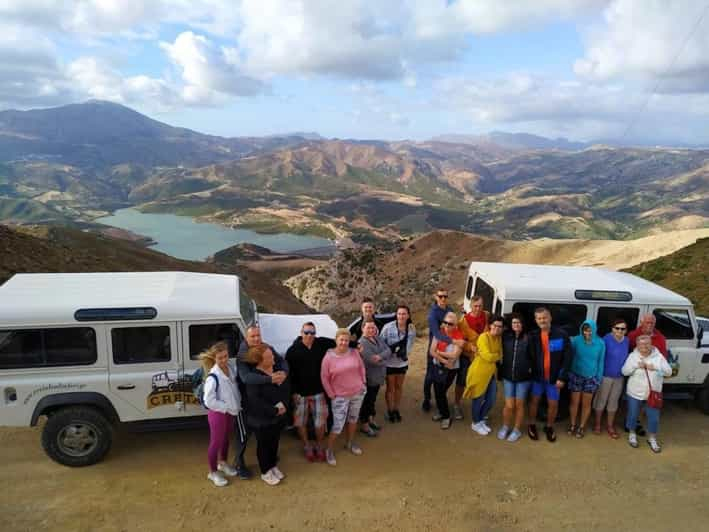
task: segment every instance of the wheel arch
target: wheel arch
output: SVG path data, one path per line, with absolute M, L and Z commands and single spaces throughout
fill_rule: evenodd
M 72 406 L 86 406 L 95 407 L 104 414 L 111 423 L 115 423 L 121 421 L 112 403 L 105 395 L 95 392 L 73 392 L 71 393 L 55 394 L 43 397 L 37 404 L 34 409 L 30 422 L 30 426 L 36 426 L 40 416 L 49 414 L 63 407 Z

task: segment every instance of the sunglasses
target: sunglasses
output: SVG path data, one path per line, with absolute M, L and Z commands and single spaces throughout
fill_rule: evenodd
M 316 333 L 316 331 L 314 330 L 306 330 L 302 331 L 302 334 L 307 335 L 315 335 Z
M 446 299 L 448 298 L 448 295 L 446 294 L 437 294 L 436 296 L 437 298 Z
M 628 329 L 625 327 L 613 327 L 614 330 L 622 331 L 626 331 Z
M 454 326 L 455 324 L 455 323 L 444 321 L 441 323 L 444 325 L 450 326 Z

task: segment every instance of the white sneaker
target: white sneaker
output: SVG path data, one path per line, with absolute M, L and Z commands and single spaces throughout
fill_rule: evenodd
M 651 449 L 654 453 L 660 453 L 661 451 L 661 447 L 657 441 L 655 437 L 651 437 L 647 439 L 647 442 Z
M 274 486 L 280 483 L 280 479 L 273 473 L 273 470 L 270 470 L 266 473 L 261 475 L 262 480 L 271 486 Z
M 493 431 L 492 430 L 491 427 L 487 424 L 486 420 L 484 420 L 480 422 L 480 423 L 482 427 L 488 434 Z
M 271 470 L 274 476 L 280 480 L 282 480 L 285 478 L 285 474 L 276 466 L 274 466 Z
M 222 475 L 219 471 L 209 473 L 207 478 L 212 481 L 215 486 L 220 487 L 227 486 L 228 482 Z
M 331 466 L 336 466 L 337 462 L 334 453 L 331 449 L 327 449 L 326 452 L 326 462 Z
M 628 441 L 630 446 L 637 449 L 638 445 L 637 436 L 635 432 L 630 432 L 629 434 Z
M 487 436 L 489 433 L 484 427 L 481 421 L 477 423 L 473 423 L 471 426 L 471 429 L 478 434 L 482 436 Z
M 226 463 L 222 462 L 223 463 L 219 463 L 217 469 L 225 475 L 231 477 L 237 476 L 238 472 L 235 468 L 230 465 Z

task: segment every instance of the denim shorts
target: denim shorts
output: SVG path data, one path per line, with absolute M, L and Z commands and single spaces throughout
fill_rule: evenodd
M 504 392 L 504 397 L 507 399 L 511 398 L 520 399 L 525 399 L 527 396 L 531 386 L 531 381 L 526 381 L 514 382 L 503 378 Z
M 599 380 L 595 377 L 584 377 L 571 372 L 570 371 L 568 383 L 569 391 L 572 392 L 595 393 L 599 386 Z
M 531 394 L 534 396 L 541 396 L 546 394 L 547 399 L 550 400 L 558 401 L 560 396 L 560 392 L 558 388 L 554 384 L 547 382 L 537 381 L 533 381 L 531 387 Z

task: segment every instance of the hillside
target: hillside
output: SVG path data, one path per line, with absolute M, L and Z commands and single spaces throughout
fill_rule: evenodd
M 12 221 L 35 222 L 55 212 L 73 221 L 89 221 L 106 212 L 129 204 L 150 212 L 168 212 L 201 217 L 208 221 L 265 232 L 295 232 L 367 242 L 376 239 L 392 240 L 437 229 L 451 229 L 505 239 L 556 238 L 629 239 L 663 230 L 709 227 L 709 150 L 593 146 L 580 150 L 572 143 L 521 134 L 495 133 L 477 138 L 442 137 L 456 142 L 427 141 L 329 140 L 314 135 L 254 138 L 221 138 L 169 126 L 117 104 L 95 101 L 51 109 L 0 112 L 0 200 L 34 202 L 29 209 L 19 209 Z M 49 212 L 40 214 L 39 203 Z
M 392 309 L 400 300 L 409 304 L 418 322 L 423 325 L 425 311 L 431 302 L 431 295 L 439 285 L 447 287 L 451 295 L 450 303 L 459 309 L 462 303 L 469 262 L 474 261 L 604 266 L 612 269 L 626 268 L 675 251 L 709 235 L 709 229 L 652 236 L 632 241 L 558 240 L 544 239 L 520 242 L 499 240 L 452 231 L 435 231 L 391 249 L 366 247 L 342 251 L 327 263 L 288 279 L 286 284 L 296 296 L 315 309 L 344 319 L 357 312 L 362 296 L 373 296 L 382 310 Z
M 214 273 L 235 273 L 244 281 L 246 289 L 262 309 L 273 312 L 298 313 L 308 312 L 309 308 L 298 300 L 284 287 L 266 274 L 249 270 L 238 264 L 224 262 L 215 264 L 179 260 L 128 241 L 65 228 L 45 226 L 31 226 L 17 230 L 0 224 L 0 285 L 15 273 L 53 272 L 158 271 L 190 271 Z
M 627 270 L 631 273 L 635 274 L 666 287 L 687 297 L 694 303 L 697 314 L 709 317 L 709 265 L 707 261 L 709 254 L 709 238 L 704 238 L 671 254 L 637 265 Z

